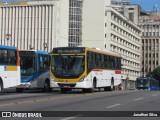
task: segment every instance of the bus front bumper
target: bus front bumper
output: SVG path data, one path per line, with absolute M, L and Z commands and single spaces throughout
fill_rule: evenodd
M 79 82 L 73 83 L 67 82 L 69 83 L 64 82 L 66 83 L 62 82 L 52 82 L 51 80 L 51 87 L 56 88 L 66 88 L 77 89 L 90 88 L 91 88 L 91 85 L 86 82 L 88 81 Z

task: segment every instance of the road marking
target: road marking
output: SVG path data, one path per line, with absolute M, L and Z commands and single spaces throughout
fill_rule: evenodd
M 76 116 L 64 118 L 60 120 L 67 120 L 74 119 L 74 118 L 82 116 L 83 115 L 76 115 Z
M 122 104 L 116 104 L 111 106 L 105 107 L 108 108 L 112 108 L 120 105 Z
M 158 94 L 154 94 L 151 96 L 155 97 L 153 96 L 158 96 Z
M 144 99 L 142 98 L 138 98 L 136 99 L 135 99 L 132 101 L 136 101 Z

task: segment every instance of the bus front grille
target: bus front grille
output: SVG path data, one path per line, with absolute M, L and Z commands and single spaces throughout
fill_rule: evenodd
M 74 84 L 68 84 L 58 83 L 58 86 L 62 88 L 72 88 L 76 86 L 75 82 Z

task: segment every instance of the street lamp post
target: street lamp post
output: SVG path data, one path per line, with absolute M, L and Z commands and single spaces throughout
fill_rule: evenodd
M 8 43 L 12 36 L 10 35 L 12 34 L 5 34 L 5 37 L 7 41 L 7 45 L 8 47 Z
M 48 43 L 44 43 L 43 46 L 44 46 L 44 50 L 48 48 Z
M 125 74 L 127 75 L 126 78 L 126 87 L 125 85 L 127 91 L 129 88 L 127 87 L 129 87 L 128 83 L 129 85 L 129 73 Z

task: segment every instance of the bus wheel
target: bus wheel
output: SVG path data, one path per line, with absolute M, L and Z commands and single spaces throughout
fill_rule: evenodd
M 60 88 L 61 93 L 67 93 L 67 89 L 63 88 Z
M 3 92 L 3 84 L 0 80 L 0 94 L 4 93 Z
M 104 87 L 104 91 L 113 91 L 114 89 L 114 79 L 112 78 L 111 82 L 111 86 L 107 87 Z
M 50 85 L 48 81 L 45 81 L 43 90 L 44 92 L 48 92 L 51 91 Z
M 109 91 L 113 91 L 114 89 L 114 79 L 112 78 L 111 82 L 111 86 L 109 87 Z
M 23 92 L 23 88 L 16 88 L 16 92 L 18 93 L 22 93 Z
M 92 88 L 88 89 L 88 91 L 89 93 L 93 93 L 95 88 L 96 88 L 96 78 L 94 78 L 92 86 Z
M 89 90 L 84 88 L 82 89 L 83 93 L 87 93 L 88 91 Z

